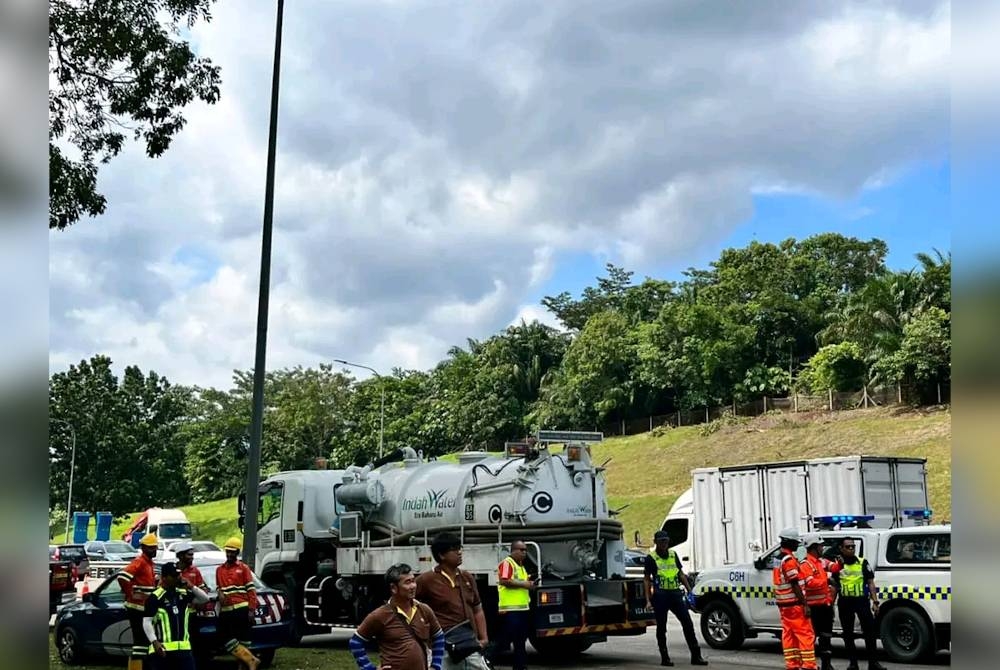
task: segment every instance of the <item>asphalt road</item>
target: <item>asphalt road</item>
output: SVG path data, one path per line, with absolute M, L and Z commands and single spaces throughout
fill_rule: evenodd
M 592 670 L 616 670 L 622 668 L 633 670 L 651 670 L 661 667 L 653 629 L 649 628 L 645 635 L 613 638 L 606 643 L 596 644 L 580 657 L 560 662 L 544 661 L 529 648 L 528 666 L 532 670 L 547 670 L 571 668 L 582 668 Z M 779 640 L 768 635 L 745 642 L 743 649 L 735 651 L 718 651 L 703 645 L 703 656 L 715 667 L 769 668 L 784 669 L 784 663 Z M 689 654 L 678 625 L 672 619 L 668 624 L 668 645 L 672 659 L 678 667 L 689 667 Z M 879 659 L 888 670 L 926 670 L 951 665 L 950 653 L 939 653 L 932 664 L 903 664 L 890 662 L 883 657 Z M 352 631 L 345 630 L 326 635 L 304 637 L 304 644 L 319 647 L 344 647 Z M 842 642 L 834 640 L 834 665 L 837 670 L 844 670 L 847 665 Z M 699 616 L 695 613 L 694 620 L 697 629 Z M 505 668 L 502 662 L 498 667 Z

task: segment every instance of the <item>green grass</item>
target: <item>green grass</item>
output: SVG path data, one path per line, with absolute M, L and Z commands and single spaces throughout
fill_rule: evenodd
M 607 468 L 609 503 L 613 509 L 629 504 L 620 516 L 624 524 L 627 542 L 631 545 L 637 529 L 646 545 L 677 497 L 691 486 L 690 470 L 700 467 L 856 454 L 924 457 L 928 459 L 928 489 L 935 520 L 942 521 L 951 519 L 951 415 L 949 410 L 915 411 L 892 408 L 833 413 L 768 415 L 741 424 L 726 426 L 707 436 L 699 426 L 670 429 L 659 437 L 649 433 L 607 440 L 592 451 L 598 464 L 611 457 Z
M 928 482 L 935 521 L 951 519 L 951 414 L 949 410 L 876 409 L 831 413 L 808 413 L 761 416 L 745 423 L 726 426 L 707 436 L 701 426 L 672 429 L 657 437 L 650 433 L 607 440 L 593 449 L 594 460 L 599 464 L 610 458 L 607 468 L 609 503 L 613 510 L 629 505 L 621 513 L 629 546 L 636 530 L 647 545 L 677 496 L 690 487 L 690 470 L 699 467 L 856 454 L 924 457 L 928 459 Z M 182 507 L 194 526 L 195 538 L 211 539 L 220 545 L 230 536 L 239 534 L 236 524 L 236 498 Z M 134 515 L 113 525 L 112 538 L 121 537 Z
M 278 670 L 356 670 L 357 666 L 351 654 L 346 648 L 346 641 L 322 646 L 287 648 L 277 650 L 273 665 Z M 105 658 L 88 660 L 85 665 L 67 666 L 60 661 L 54 644 L 52 635 L 50 635 L 49 654 L 49 668 L 84 670 L 121 670 L 127 666 L 124 658 Z M 227 670 L 237 670 L 236 660 L 220 656 L 213 662 L 212 667 Z M 369 654 L 373 661 L 377 663 L 377 654 Z

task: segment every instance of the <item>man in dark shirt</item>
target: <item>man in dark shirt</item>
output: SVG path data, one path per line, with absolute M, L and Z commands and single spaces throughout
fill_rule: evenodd
M 840 569 L 834 578 L 837 583 L 840 595 L 837 604 L 838 612 L 849 660 L 848 670 L 858 670 L 858 658 L 855 640 L 855 617 L 859 620 L 865 641 L 868 670 L 886 670 L 876 658 L 877 650 L 876 644 L 877 636 L 874 616 L 878 611 L 879 603 L 874 578 L 874 572 L 866 559 L 857 555 L 857 540 L 853 538 L 844 538 L 841 543 Z
M 462 547 L 460 538 L 450 533 L 443 533 L 436 536 L 431 543 L 431 553 L 437 564 L 432 571 L 421 573 L 416 580 L 416 599 L 431 607 L 445 633 L 446 644 L 450 636 L 449 632 L 457 626 L 469 626 L 479 641 L 481 649 L 485 649 L 488 643 L 487 627 L 475 578 L 471 573 L 459 569 L 462 562 Z M 489 670 L 481 652 L 476 652 L 457 662 L 445 653 L 443 670 Z
M 416 582 L 411 567 L 405 564 L 397 564 L 387 570 L 385 578 L 390 594 L 389 601 L 369 614 L 359 626 L 349 642 L 349 647 L 360 670 L 377 670 L 367 655 L 366 645 L 373 640 L 378 642 L 382 670 L 440 670 L 444 651 L 444 634 L 431 608 L 415 600 Z M 428 665 L 428 648 L 431 652 L 431 659 Z
M 661 530 L 654 534 L 655 549 L 646 557 L 644 577 L 647 609 L 653 609 L 656 620 L 656 637 L 661 657 L 661 666 L 674 666 L 669 657 L 666 639 L 666 624 L 668 612 L 672 612 L 681 624 L 683 632 L 691 654 L 691 665 L 708 665 L 707 661 L 702 658 L 699 645 L 681 585 L 690 593 L 691 585 L 683 570 L 679 557 L 669 546 L 669 534 Z

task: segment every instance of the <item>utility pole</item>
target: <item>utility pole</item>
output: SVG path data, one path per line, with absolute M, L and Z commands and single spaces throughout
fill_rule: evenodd
M 263 398 L 266 363 L 266 345 L 268 318 L 275 173 L 281 42 L 284 0 L 277 0 L 277 10 L 271 96 L 265 195 L 263 222 L 261 262 L 252 407 L 252 418 L 248 459 L 243 552 L 243 560 L 254 570 L 257 534 L 258 494 L 260 471 L 263 413 Z
M 70 521 L 72 505 L 73 484 L 75 469 L 76 436 L 74 426 L 68 421 L 61 419 L 50 419 L 51 421 L 61 423 L 70 428 L 72 444 L 71 451 L 71 463 L 69 479 L 65 529 L 64 543 L 69 544 Z

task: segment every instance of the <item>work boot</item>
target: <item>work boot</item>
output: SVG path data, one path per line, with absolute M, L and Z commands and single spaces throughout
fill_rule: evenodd
M 698 666 L 707 666 L 709 662 L 701 656 L 700 652 L 693 653 L 691 659 L 691 665 Z
M 670 659 L 668 651 L 665 649 L 660 649 L 660 659 L 661 657 L 660 665 L 670 667 L 674 666 L 674 664 Z
M 241 644 L 236 647 L 231 653 L 241 664 L 246 666 L 250 670 L 258 670 L 261 661 L 253 655 L 247 647 Z

